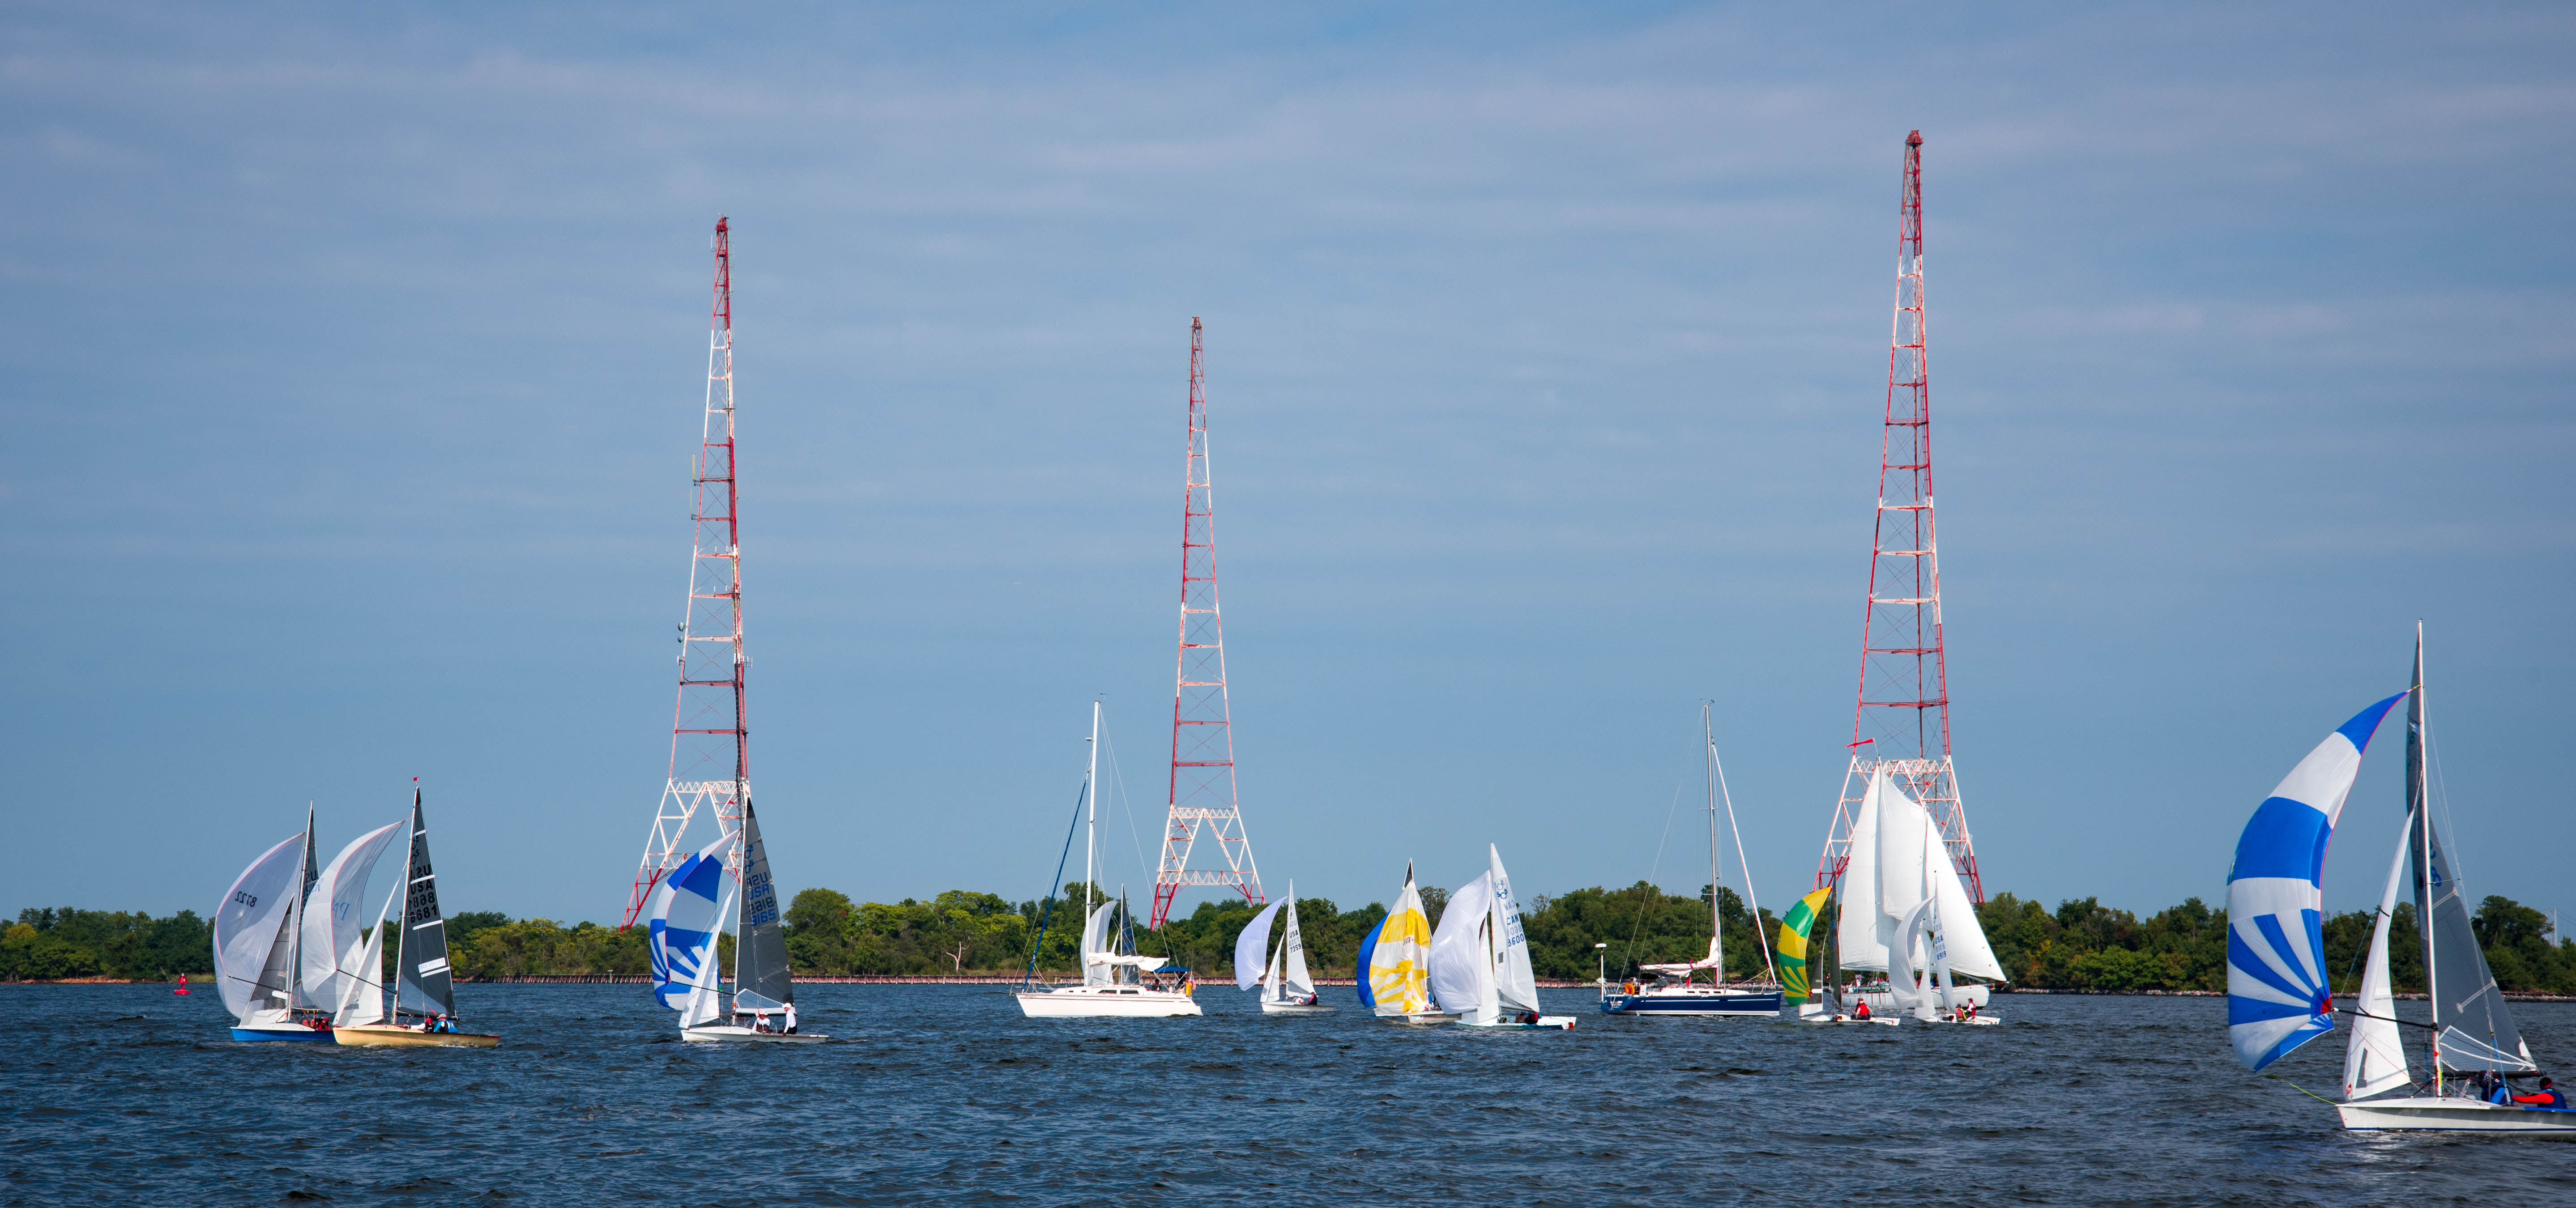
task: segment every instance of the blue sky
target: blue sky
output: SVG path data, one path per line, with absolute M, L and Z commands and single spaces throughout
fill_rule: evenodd
M 1407 857 L 1455 885 L 1498 843 L 1526 894 L 1654 878 L 1694 888 L 1697 701 L 1711 697 L 1759 894 L 1775 905 L 1810 878 L 1847 742 L 1884 375 L 1901 139 L 1924 130 L 1933 390 L 1957 758 L 1990 889 L 2151 910 L 2195 894 L 2215 902 L 2242 819 L 2297 758 L 2360 705 L 2401 687 L 2413 621 L 2431 626 L 2436 738 L 2471 887 L 2564 907 L 2574 801 L 2552 764 L 2571 661 L 2571 168 L 2576 20 L 2560 8 L 2403 6 L 1855 7 L 1832 17 L 1719 6 L 795 7 L 22 4 L 0 17 L 8 458 L 0 489 L 25 556 L 7 582 L 7 831 L 18 850 L 0 904 L 207 910 L 244 861 L 320 807 L 326 844 L 392 819 L 422 777 L 449 908 L 613 920 L 664 774 L 713 217 L 734 220 L 755 784 L 780 879 L 882 900 L 964 886 L 1035 897 L 1055 864 L 1091 697 L 1101 693 L 1137 815 L 1108 814 L 1109 879 L 1143 887 L 1163 800 L 1188 320 L 1206 318 L 1222 575 L 1245 813 L 1264 875 L 1352 906 L 1392 894 Z M 2393 745 L 2369 765 L 2329 871 L 2331 906 L 2371 897 L 2398 819 Z

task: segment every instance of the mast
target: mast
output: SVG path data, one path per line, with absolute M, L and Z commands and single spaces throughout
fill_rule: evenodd
M 713 237 L 714 268 L 708 369 L 701 448 L 692 465 L 694 539 L 689 593 L 678 635 L 678 680 L 668 777 L 633 885 L 620 929 L 634 925 L 661 878 L 692 854 L 681 843 L 689 826 L 701 808 L 713 812 L 720 831 L 737 831 L 744 803 L 749 798 L 745 678 L 750 661 L 744 649 L 739 548 L 728 219 L 720 215 Z M 740 878 L 740 845 L 728 857 L 729 869 Z
M 1092 903 L 1092 890 L 1095 874 L 1094 864 L 1097 803 L 1096 787 L 1098 740 L 1102 706 L 1096 698 L 1094 706 L 1085 784 L 1087 811 L 1085 828 L 1086 856 L 1083 914 L 1086 935 Z M 1087 953 L 1080 958 L 1087 960 Z
M 1179 892 L 1186 886 L 1233 886 L 1254 904 L 1266 902 L 1239 811 L 1216 570 L 1201 321 L 1194 315 L 1191 327 L 1181 592 L 1170 783 L 1167 824 L 1156 877 L 1149 929 L 1161 929 Z M 1222 868 L 1191 869 L 1188 862 L 1202 824 L 1209 829 L 1226 865 Z
M 2427 878 L 2432 841 L 2426 786 L 2424 750 L 2426 713 L 2423 686 L 2423 625 L 2419 622 L 2409 695 L 2406 758 L 2406 782 L 2407 806 L 2421 829 L 2415 840 L 2419 913 L 2418 925 L 2424 947 L 2428 1005 L 2432 1018 L 2428 1041 L 2437 1098 L 2442 1094 L 2441 1021 L 2436 929 L 2432 917 L 2433 898 Z
M 1711 956 L 1717 962 L 1712 971 L 1713 984 L 1723 986 L 1725 978 L 1721 937 L 1722 921 L 1718 890 L 1721 883 L 1717 826 L 1717 778 L 1710 703 L 1703 700 L 1704 773 L 1706 781 L 1709 859 L 1711 871 L 1710 901 L 1712 922 Z
M 306 828 L 301 885 L 290 915 L 293 938 L 291 942 L 289 997 L 290 1013 L 294 1007 L 317 1005 L 307 1000 L 302 974 L 301 947 L 304 917 L 309 905 L 310 894 L 318 882 L 318 873 L 315 867 L 315 806 L 308 800 L 308 823 Z
M 1888 388 L 1882 428 L 1882 455 L 1850 765 L 1819 865 L 1816 886 L 1837 885 L 1848 854 L 1854 815 L 1875 771 L 1885 770 L 1931 813 L 1972 901 L 1983 903 L 1982 883 L 1951 760 L 1943 612 L 1939 584 L 1931 452 L 1920 164 L 1923 139 L 1918 129 L 1906 138 Z

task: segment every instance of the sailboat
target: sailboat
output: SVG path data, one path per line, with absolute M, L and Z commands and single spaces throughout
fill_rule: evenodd
M 1183 970 L 1169 968 L 1165 958 L 1141 956 L 1134 952 L 1132 914 L 1125 911 L 1125 896 L 1094 908 L 1091 902 L 1096 867 L 1097 761 L 1102 706 L 1095 700 L 1086 774 L 1078 802 L 1085 833 L 1084 926 L 1079 950 L 1084 979 L 1080 984 L 1041 989 L 1035 983 L 1036 948 L 1032 952 L 1029 976 L 1014 996 L 1027 1018 L 1102 1017 L 1178 1017 L 1204 1014 L 1192 995 L 1194 985 Z M 1171 986 L 1146 982 L 1146 973 L 1182 973 L 1181 981 Z M 1112 915 L 1125 915 L 1125 925 L 1112 929 Z M 1037 943 L 1043 946 L 1043 925 Z
M 1855 997 L 1876 1012 L 1898 1012 L 1926 1022 L 1954 1021 L 1959 1008 L 1975 1007 L 1974 1022 L 2000 1022 L 1982 1012 L 1991 995 L 1989 984 L 1954 980 L 1964 976 L 2006 981 L 1983 933 L 1961 877 L 1929 812 L 1882 768 L 1875 771 L 1853 820 L 1848 859 L 1840 880 L 1842 902 L 1836 936 L 1842 968 L 1889 974 L 1884 986 L 1863 988 Z
M 2441 1131 L 2576 1136 L 2576 1110 L 2512 1103 L 2506 1089 L 2514 1079 L 2536 1077 L 2539 1072 L 2483 957 L 2464 892 L 2428 808 L 2422 633 L 2419 625 L 2407 715 L 2406 788 L 2407 815 L 2378 909 L 2348 1038 L 2341 1123 L 2348 1130 Z M 2411 862 L 2433 1020 L 2425 1025 L 2396 1019 L 2388 969 L 2388 941 L 2399 881 Z M 2413 1077 L 2399 1027 L 2422 1028 L 2426 1041 L 2431 1093 Z M 2237 1020 L 2239 964 L 2230 959 L 2231 1025 Z M 2259 972 L 2286 972 L 2258 962 L 2244 969 L 2246 980 L 2260 984 Z M 2281 1052 L 2318 1033 L 2299 1028 Z
M 334 1026 L 330 1034 L 341 1045 L 369 1047 L 498 1047 L 498 1035 L 455 1031 L 455 1006 L 444 919 L 439 907 L 420 794 L 417 788 L 408 826 L 409 842 L 406 874 L 396 889 L 403 905 L 396 919 L 379 919 L 358 965 L 368 975 L 381 968 L 382 936 L 388 929 L 395 931 L 395 981 L 388 1015 L 371 975 L 357 991 L 346 1022 Z M 406 1014 L 419 1022 L 406 1027 Z
M 1318 1014 L 1332 1012 L 1332 1006 L 1321 1003 L 1307 966 L 1295 904 L 1294 884 L 1291 880 L 1287 897 L 1262 909 L 1238 936 L 1235 949 L 1238 989 L 1250 990 L 1258 984 L 1263 1014 Z M 1273 948 L 1268 942 L 1274 918 L 1285 908 L 1279 943 Z M 1270 954 L 1265 964 L 1261 959 L 1265 948 Z
M 220 997 L 237 1022 L 229 1029 L 233 1040 L 244 1042 L 310 1042 L 330 1039 L 329 1023 L 297 1012 L 311 1003 L 299 976 L 298 947 L 307 896 L 314 881 L 312 817 L 309 811 L 307 829 L 264 852 L 239 875 L 211 919 L 213 956 Z
M 1645 964 L 1640 967 L 1650 980 L 1616 995 L 1603 990 L 1599 1007 L 1606 1014 L 1640 1016 L 1772 1017 L 1779 1012 L 1782 998 L 1767 947 L 1764 951 L 1766 969 L 1774 974 L 1772 988 L 1726 986 L 1722 949 L 1722 922 L 1718 889 L 1722 882 L 1717 825 L 1720 802 L 1724 796 L 1729 828 L 1734 829 L 1730 795 L 1723 793 L 1722 771 L 1714 746 L 1709 704 L 1703 702 L 1703 741 L 1707 786 L 1708 845 L 1711 874 L 1710 888 L 1711 930 L 1706 956 L 1696 961 Z M 1738 831 L 1739 864 L 1744 866 L 1747 894 L 1751 893 L 1748 864 L 1745 860 Z M 1694 975 L 1704 969 L 1710 974 L 1708 984 L 1696 983 Z M 1755 919 L 1760 918 L 1758 903 L 1753 905 Z
M 1415 880 L 1413 868 L 1408 861 L 1406 881 L 1392 909 L 1363 936 L 1356 961 L 1356 989 L 1361 1002 L 1377 1018 L 1405 1024 L 1453 1023 L 1457 1015 L 1435 1009 L 1428 985 L 1430 946 L 1433 936 Z
M 739 829 L 689 857 L 664 878 L 649 903 L 647 941 L 656 998 L 678 1013 L 682 1040 L 694 1042 L 822 1043 L 830 1037 L 803 1031 L 798 1025 L 781 916 L 755 808 L 746 797 Z M 718 969 L 717 938 L 728 920 L 735 926 L 733 993 L 724 994 Z M 739 850 L 741 875 L 729 875 L 726 862 Z
M 1489 870 L 1452 895 L 1430 946 L 1428 982 L 1437 1005 L 1461 1026 L 1526 1030 L 1572 1030 L 1575 1017 L 1542 1015 L 1519 912 L 1497 849 L 1489 845 Z

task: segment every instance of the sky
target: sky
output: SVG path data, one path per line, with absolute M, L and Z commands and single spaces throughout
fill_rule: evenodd
M 317 812 L 324 853 L 424 796 L 447 909 L 616 922 L 664 779 L 704 372 L 711 224 L 732 223 L 753 783 L 779 881 L 885 902 L 959 887 L 1036 898 L 1063 852 L 1092 700 L 1103 701 L 1117 782 L 1102 816 L 1103 881 L 1147 894 L 1168 774 L 1188 324 L 1204 319 L 1220 574 L 1243 815 L 1264 880 L 1349 907 L 1475 876 L 1496 844 L 1525 896 L 1648 879 L 1685 893 L 1705 882 L 1699 702 L 1710 706 L 1755 895 L 1775 910 L 1811 883 L 1849 742 L 1882 408 L 1902 140 L 1923 130 L 1932 408 L 1955 755 L 1987 891 L 2148 911 L 2223 892 L 2237 830 L 2291 764 L 2362 705 L 2403 688 L 2415 622 L 2425 622 L 2439 780 L 2470 891 L 2571 909 L 2572 791 L 2542 756 L 2564 744 L 2576 531 L 2560 489 L 2575 453 L 2574 13 L 2552 5 L 1843 6 L 1829 12 L 1705 5 L 216 5 L 36 2 L 0 12 L 0 294 L 9 450 L 0 493 L 27 556 L 0 587 L 8 627 L 0 905 L 209 912 L 243 864 Z M 2368 760 L 2327 871 L 2330 909 L 2374 902 L 2401 815 L 2395 726 Z

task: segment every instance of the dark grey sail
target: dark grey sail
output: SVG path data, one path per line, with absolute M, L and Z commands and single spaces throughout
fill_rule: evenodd
M 420 793 L 416 790 L 401 928 L 398 934 L 396 1013 L 454 1015 L 451 970 L 427 840 Z
M 753 807 L 746 798 L 743 819 L 743 886 L 737 925 L 735 976 L 735 1011 L 757 1013 L 779 1010 L 792 1002 L 793 993 L 780 909 Z
M 2421 641 L 2419 637 L 2408 709 L 2406 772 L 2414 885 L 2419 920 L 2425 921 L 2426 962 L 2440 1064 L 2451 1070 L 2526 1070 L 2535 1068 L 2482 953 L 2464 893 L 2430 818 L 2426 797 Z
M 293 974 L 289 978 L 294 987 L 292 995 L 295 1006 L 300 1008 L 317 1007 L 322 1005 L 312 1000 L 301 978 L 301 944 L 303 912 L 310 909 L 312 892 L 319 880 L 315 842 L 313 809 L 309 804 L 302 878 L 296 910 L 290 912 L 291 925 L 294 929 L 292 945 L 296 951 Z

